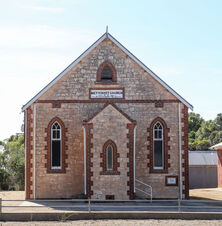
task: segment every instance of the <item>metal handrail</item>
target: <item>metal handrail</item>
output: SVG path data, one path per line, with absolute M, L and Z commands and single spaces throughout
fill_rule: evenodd
M 165 211 L 166 208 L 171 211 L 186 212 L 190 209 L 190 211 L 198 209 L 202 209 L 209 210 L 217 209 L 216 213 L 217 212 L 222 212 L 222 200 L 179 200 L 181 199 L 175 200 L 176 199 L 170 200 L 153 200 L 154 203 L 151 204 L 149 200 L 109 200 L 87 199 L 79 199 L 71 200 L 73 199 L 65 200 L 46 200 L 53 202 L 72 202 L 76 204 L 72 205 L 68 205 L 64 204 L 60 205 L 44 205 L 45 200 L 2 200 L 0 197 L 0 213 L 2 213 L 2 208 L 10 208 L 14 207 L 19 208 L 38 208 L 42 209 L 43 207 L 48 208 L 67 208 L 71 211 L 74 211 L 73 209 L 79 208 L 79 210 L 74 210 L 77 211 L 81 211 L 82 208 L 87 209 L 83 211 L 92 212 L 97 212 L 104 211 L 104 209 L 111 211 L 122 211 L 127 209 L 130 211 L 134 211 L 139 208 L 143 208 L 147 211 L 156 211 L 156 209 L 162 209 L 158 211 Z M 44 204 L 40 206 L 30 205 L 26 206 L 20 205 L 3 205 L 2 202 L 6 202 L 9 201 L 30 201 Z M 114 205 L 115 201 L 116 203 L 123 202 L 123 203 L 127 201 L 133 203 L 142 202 L 135 205 L 131 204 L 123 205 Z M 156 202 L 169 202 L 169 205 L 161 205 L 161 203 L 153 204 Z M 84 205 L 78 205 L 78 202 L 84 202 Z M 209 205 L 201 205 L 202 203 L 211 204 Z M 108 210 L 111 208 L 115 208 L 116 210 Z M 194 202 L 195 204 L 189 204 L 189 202 Z M 195 201 L 200 204 L 196 205 Z M 123 210 L 118 210 L 119 208 Z M 133 210 L 128 209 L 132 208 Z M 149 205 L 145 205 L 149 203 Z M 98 209 L 102 208 L 102 210 Z M 144 205 L 141 204 L 144 203 Z M 137 210 L 140 211 L 142 210 Z M 204 211 L 199 211 L 202 212 Z
M 152 202 L 152 187 L 149 185 L 137 179 L 135 179 L 135 181 L 149 188 L 150 189 L 150 193 L 144 191 L 136 187 L 135 186 L 136 190 L 137 190 L 144 193 L 145 194 L 150 195 L 150 199 Z

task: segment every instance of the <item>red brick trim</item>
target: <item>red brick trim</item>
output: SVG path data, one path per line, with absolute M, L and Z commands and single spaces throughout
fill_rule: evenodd
M 92 154 L 91 150 L 93 147 L 93 142 L 92 144 L 91 140 L 93 137 L 93 133 L 92 135 L 91 131 L 93 128 L 93 124 L 91 123 L 84 123 L 83 126 L 85 126 L 86 132 L 86 183 L 87 197 L 90 198 L 93 194 L 92 188 L 93 184 L 92 178 L 93 174 L 92 170 L 91 172 L 91 167 L 93 167 L 93 164 L 91 160 L 93 156 L 93 152 Z
M 111 103 L 107 102 L 102 108 L 91 117 L 87 120 L 84 120 L 84 122 L 89 122 L 101 112 L 108 106 L 110 105 L 116 109 L 118 111 L 126 118 L 131 122 L 134 123 L 136 123 L 136 121 L 132 119 L 125 113 L 121 110 L 113 103 Z
M 33 123 L 32 114 L 33 112 L 30 106 L 26 110 L 26 129 L 25 133 L 26 137 L 26 199 L 30 199 L 33 192 L 31 188 L 32 183 L 31 179 L 32 175 L 31 168 L 32 170 L 32 165 L 31 161 L 32 157 L 33 157 L 31 153 L 32 148 L 31 141 L 32 143 L 32 138 L 31 134 L 33 131 L 33 127 L 32 129 L 31 123 Z
M 54 117 L 49 123 L 47 128 L 45 129 L 46 135 L 45 140 L 47 143 L 46 147 L 45 145 L 45 151 L 46 149 L 47 153 L 45 156 L 45 158 L 47 161 L 45 165 L 46 169 L 47 169 L 47 173 L 66 173 L 66 169 L 68 166 L 67 162 L 66 164 L 66 159 L 68 159 L 68 154 L 66 154 L 67 149 L 68 151 L 68 146 L 65 144 L 67 140 L 68 140 L 66 135 L 67 131 L 67 127 L 66 129 L 65 126 L 62 120 L 58 117 Z M 51 129 L 52 125 L 57 121 L 60 124 L 62 132 L 62 153 L 62 165 L 61 169 L 51 169 Z
M 151 127 L 147 129 L 147 132 L 149 132 L 149 135 L 147 139 L 149 141 L 149 145 L 147 147 L 149 152 L 148 156 L 147 156 L 150 161 L 147 165 L 150 169 L 150 173 L 168 173 L 168 167 L 170 167 L 170 165 L 168 162 L 169 158 L 170 160 L 170 156 L 168 153 L 169 149 L 170 151 L 170 146 L 168 145 L 168 141 L 170 141 L 170 138 L 168 134 L 170 131 L 169 127 L 168 129 L 166 123 L 162 118 L 158 117 L 157 118 L 153 120 L 150 126 Z M 153 164 L 153 143 L 153 129 L 154 125 L 158 122 L 159 122 L 162 124 L 164 132 L 164 168 L 165 169 L 161 170 L 154 169 Z
M 112 102 L 116 100 L 118 101 L 119 99 L 122 100 L 120 99 L 125 99 L 125 88 L 112 88 L 114 87 L 110 88 L 106 88 L 102 87 L 103 88 L 89 88 L 89 99 L 92 100 L 99 99 L 100 101 L 102 100 L 106 102 L 110 100 L 112 100 Z M 121 98 L 91 98 L 91 91 L 94 90 L 122 90 L 123 92 L 123 97 Z
M 56 102 L 57 103 L 84 103 L 82 104 L 89 103 L 104 103 L 108 102 L 113 103 L 154 103 L 154 104 L 159 100 L 145 99 L 137 99 L 133 100 L 127 99 L 113 99 L 109 98 L 111 99 L 97 99 L 79 100 L 72 99 L 68 100 L 37 100 L 36 103 L 52 103 L 52 104 Z M 174 99 L 164 99 L 160 101 L 163 103 L 178 103 L 181 101 Z M 100 87 L 99 89 L 101 89 Z
M 129 199 L 134 199 L 134 181 L 133 177 L 134 173 L 134 163 L 133 158 L 134 158 L 133 154 L 134 144 L 134 127 L 137 125 L 134 123 L 128 123 L 127 126 L 128 132 L 127 137 L 129 140 L 127 144 L 127 148 L 129 149 L 129 153 L 128 151 L 127 156 L 129 159 L 129 163 L 128 161 L 127 166 L 129 169 L 127 175 L 129 178 L 128 182 L 127 180 L 127 185 L 129 186 L 129 190 L 127 191 L 127 195 L 129 195 Z
M 178 186 L 178 176 L 173 176 L 169 175 L 171 176 L 165 176 L 165 186 Z M 175 178 L 176 180 L 176 184 L 168 184 L 168 178 Z
M 101 79 L 101 73 L 104 68 L 105 67 L 109 67 L 109 68 L 112 72 L 112 82 L 117 82 L 117 75 L 115 67 L 110 63 L 110 62 L 106 61 L 102 63 L 99 67 L 97 71 L 97 75 L 96 80 L 98 82 L 102 82 Z M 108 84 L 107 85 L 111 83 L 109 82 L 104 82 L 104 84 Z
M 119 173 L 118 168 L 120 165 L 120 163 L 118 161 L 119 156 L 120 156 L 118 152 L 117 151 L 117 147 L 114 141 L 110 140 L 109 140 L 105 142 L 103 146 L 103 150 L 101 154 L 100 153 L 100 158 L 101 156 L 102 160 L 100 164 L 101 168 L 102 166 L 103 171 L 99 173 L 101 174 L 99 175 L 120 175 L 120 171 Z M 108 145 L 111 145 L 113 148 L 113 170 L 107 170 L 106 157 L 107 159 L 106 153 L 106 149 Z
M 218 187 L 221 188 L 222 186 L 222 150 L 220 149 L 218 149 L 217 152 L 218 160 L 217 169 L 217 173 L 218 175 L 217 174 L 218 178 Z
M 184 159 L 184 164 L 183 162 L 182 166 L 184 169 L 184 174 L 183 172 L 184 180 L 183 185 L 185 185 L 185 189 L 183 189 L 183 194 L 184 194 L 186 199 L 190 198 L 189 197 L 189 173 L 188 156 L 188 121 L 188 109 L 184 104 L 184 107 L 182 111 L 183 117 L 181 121 L 183 123 L 182 132 L 183 132 L 182 141 L 183 142 L 182 149 L 184 152 L 183 156 L 182 154 L 182 159 Z

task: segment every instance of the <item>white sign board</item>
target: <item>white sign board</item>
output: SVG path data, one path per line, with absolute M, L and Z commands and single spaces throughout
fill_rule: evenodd
M 169 185 L 173 185 L 176 184 L 176 178 L 170 177 L 168 179 L 167 177 L 167 182 Z
M 119 99 L 123 98 L 123 90 L 121 89 L 114 89 L 116 90 L 112 89 L 110 89 L 105 90 L 91 90 L 90 93 L 90 98 L 115 98 Z

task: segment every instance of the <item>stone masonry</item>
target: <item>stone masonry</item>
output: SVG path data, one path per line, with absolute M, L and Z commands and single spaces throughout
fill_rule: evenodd
M 105 199 L 106 195 L 114 195 L 116 199 L 129 199 L 129 170 L 131 166 L 129 162 L 129 149 L 127 144 L 129 140 L 127 124 L 132 123 L 124 114 L 128 115 L 136 124 L 136 157 L 135 170 L 137 179 L 152 186 L 154 198 L 179 198 L 179 186 L 165 186 L 165 176 L 179 176 L 179 129 L 178 106 L 180 102 L 181 108 L 182 135 L 183 155 L 183 188 L 184 198 L 187 189 L 188 177 L 186 173 L 186 163 L 188 156 L 188 151 L 186 145 L 186 130 L 187 120 L 186 115 L 187 107 L 181 102 L 144 70 L 109 39 L 105 39 L 80 62 L 68 72 L 32 104 L 26 111 L 26 134 L 26 198 L 33 198 L 33 117 L 34 103 L 36 106 L 36 198 L 75 198 L 84 193 L 84 137 L 83 133 L 84 121 L 93 125 L 90 131 L 92 135 L 91 142 L 91 178 L 92 182 L 91 189 L 93 198 Z M 150 154 L 148 138 L 149 134 L 148 129 L 153 121 L 158 117 L 162 118 L 169 129 L 168 135 L 171 139 L 167 140 L 169 148 L 168 171 L 164 173 L 150 173 L 149 165 L 150 159 L 146 157 Z M 47 134 L 46 130 L 51 120 L 56 117 L 61 119 L 66 129 L 66 157 L 65 161 L 66 167 L 65 172 L 47 172 L 46 159 Z M 102 175 L 101 156 L 103 145 L 109 139 L 115 142 L 117 147 L 119 167 L 118 166 L 119 175 Z M 89 98 L 89 88 L 125 88 L 125 99 L 114 100 L 110 99 L 93 100 Z M 105 61 L 110 61 L 116 70 L 117 81 L 109 85 L 105 85 L 96 81 L 98 68 Z M 120 111 L 116 110 L 111 104 L 104 108 L 106 103 L 114 103 Z M 142 186 L 136 184 L 141 190 Z M 139 192 L 137 196 L 143 196 Z

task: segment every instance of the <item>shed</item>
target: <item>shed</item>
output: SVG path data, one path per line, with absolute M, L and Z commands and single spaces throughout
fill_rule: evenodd
M 189 185 L 190 189 L 199 188 L 214 188 L 218 186 L 217 169 L 217 152 L 215 151 L 189 151 Z

